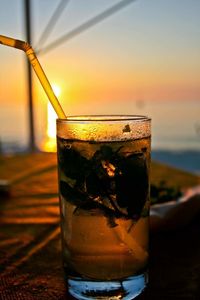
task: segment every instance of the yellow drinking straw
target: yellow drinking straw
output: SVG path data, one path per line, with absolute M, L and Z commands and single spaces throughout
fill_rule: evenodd
M 1 44 L 19 49 L 24 51 L 26 54 L 32 66 L 44 89 L 59 119 L 67 118 L 66 117 L 66 116 L 49 82 L 37 58 L 35 53 L 31 46 L 27 43 L 23 41 L 14 39 L 6 36 L 0 35 L 0 44 Z

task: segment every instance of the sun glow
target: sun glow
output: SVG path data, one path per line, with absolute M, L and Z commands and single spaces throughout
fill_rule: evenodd
M 56 119 L 57 117 L 55 112 L 53 108 L 50 103 L 48 103 L 47 108 L 47 136 L 50 138 L 55 138 L 56 134 Z
M 44 151 L 51 152 L 55 152 L 56 150 L 56 122 L 57 116 L 50 102 L 48 102 L 47 107 L 47 131 L 46 129 L 47 138 L 44 144 Z M 61 89 L 58 85 L 54 84 L 52 86 L 54 92 L 57 97 L 59 97 L 61 93 Z

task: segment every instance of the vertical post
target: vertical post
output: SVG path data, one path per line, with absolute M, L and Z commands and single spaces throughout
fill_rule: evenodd
M 27 79 L 28 99 L 28 112 L 29 132 L 29 151 L 33 152 L 34 151 L 36 150 L 35 140 L 34 123 L 34 118 L 33 103 L 32 84 L 32 68 L 27 58 L 27 63 L 26 61 L 27 67 Z M 26 40 L 30 45 L 31 43 L 31 12 L 30 1 L 32 0 L 24 0 L 24 8 L 25 22 L 25 26 Z

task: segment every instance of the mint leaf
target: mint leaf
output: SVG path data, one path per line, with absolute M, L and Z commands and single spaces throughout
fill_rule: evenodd
M 82 181 L 85 177 L 85 176 L 90 169 L 90 162 L 85 157 L 81 156 L 79 152 L 69 145 L 69 147 L 60 148 L 59 151 L 59 157 L 58 155 L 59 164 L 63 171 L 66 176 L 72 179 L 76 179 L 80 181 Z
M 102 145 L 94 154 L 90 161 L 80 154 L 77 150 L 73 148 L 73 143 L 69 143 L 66 147 L 60 147 L 58 157 L 60 166 L 66 177 L 75 181 L 74 187 L 72 187 L 64 181 L 60 181 L 60 189 L 61 193 L 66 200 L 80 208 L 89 209 L 93 209 L 97 208 L 102 210 L 106 216 L 109 216 L 111 226 L 116 226 L 112 218 L 117 218 L 121 217 L 128 218 L 139 218 L 141 214 L 148 195 L 148 172 L 145 155 L 141 152 L 127 155 L 125 152 L 120 153 L 121 147 L 114 151 L 110 146 Z
M 117 196 L 116 200 L 119 206 L 123 208 L 127 208 L 127 212 L 129 217 L 136 215 L 140 215 L 144 205 L 147 199 L 148 193 L 148 171 L 145 157 L 143 153 L 136 153 L 132 154 L 125 158 L 121 158 L 119 162 L 117 172 L 118 170 L 118 174 L 116 177 L 116 196 Z

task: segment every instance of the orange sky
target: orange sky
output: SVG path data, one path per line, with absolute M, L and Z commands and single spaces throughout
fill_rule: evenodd
M 139 99 L 148 100 L 191 100 L 200 99 L 200 63 L 193 58 L 189 61 L 165 61 L 158 58 L 153 62 L 151 56 L 146 63 L 142 63 L 142 58 L 136 57 L 125 63 L 123 59 L 119 60 L 111 60 L 111 53 L 106 57 L 104 53 L 79 53 L 73 49 L 68 49 L 68 54 L 61 50 L 55 53 L 50 53 L 48 57 L 39 57 L 42 65 L 51 83 L 55 83 L 61 87 L 62 92 L 60 98 L 61 103 L 66 106 L 72 103 L 77 105 L 84 101 L 89 105 L 90 101 L 103 102 L 120 100 L 125 101 L 131 101 Z M 25 55 L 19 51 L 14 49 L 9 50 L 7 55 L 5 48 L 1 51 L 5 60 L 1 67 L 0 88 L 0 101 L 2 105 L 15 104 L 19 104 L 24 102 L 26 90 L 25 77 Z M 38 80 L 34 74 L 35 89 L 41 92 L 36 93 L 36 97 L 42 98 L 44 102 L 46 97 L 43 92 Z

